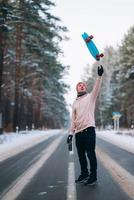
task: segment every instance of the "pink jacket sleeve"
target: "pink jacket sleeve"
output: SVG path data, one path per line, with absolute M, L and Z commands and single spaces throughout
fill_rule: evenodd
M 96 100 L 99 93 L 102 80 L 102 77 L 100 76 L 98 76 L 94 85 L 93 89 L 91 93 L 92 100 L 95 101 Z

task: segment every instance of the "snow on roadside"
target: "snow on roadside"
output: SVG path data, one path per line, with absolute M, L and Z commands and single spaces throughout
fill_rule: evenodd
M 53 130 L 47 130 L 39 131 L 41 130 L 29 131 L 24 131 L 17 133 L 7 133 L 0 135 L 0 161 L 1 161 L 8 158 L 9 157 L 15 155 L 20 152 L 31 147 L 32 146 L 54 135 L 59 134 L 64 131 L 57 129 Z
M 111 130 L 106 130 L 104 131 L 97 131 L 97 137 L 98 137 L 107 141 L 120 147 L 121 148 L 126 150 L 132 153 L 134 153 L 134 137 L 133 137 L 134 135 L 132 131 L 126 131 L 128 130 L 121 131 L 117 131 L 119 132 Z
M 10 144 L 15 145 L 17 141 L 18 142 L 22 142 L 21 143 L 25 142 L 29 139 L 35 138 L 35 137 L 37 138 L 44 135 L 44 134 L 46 135 L 50 134 L 48 135 L 54 135 L 60 132 L 60 130 L 54 130 L 42 131 L 36 130 L 34 131 L 22 131 L 18 133 L 10 132 L 12 133 L 5 133 L 1 135 L 0 136 L 0 148 L 2 144 L 3 145 L 8 145 Z
M 0 135 L 0 161 L 1 161 L 22 151 L 29 148 L 38 143 L 56 134 L 61 134 L 66 132 L 62 130 L 47 130 L 39 131 L 41 130 L 36 130 L 34 131 L 25 131 L 17 133 L 11 133 Z M 127 130 L 119 131 L 117 135 L 117 131 L 109 130 L 103 130 L 101 131 L 97 131 L 97 137 L 98 137 L 114 144 L 132 153 L 134 153 L 134 136 L 133 132 L 134 130 L 130 131 Z

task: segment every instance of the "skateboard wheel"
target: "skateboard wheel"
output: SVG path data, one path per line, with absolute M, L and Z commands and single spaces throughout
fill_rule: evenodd
M 90 35 L 89 38 L 92 39 L 93 39 L 93 35 Z
M 93 38 L 92 34 L 91 36 L 87 37 L 85 41 L 86 41 L 86 43 L 90 42 L 91 38 L 92 40 Z
M 89 36 L 88 39 L 87 37 L 85 41 L 86 43 L 91 42 L 89 41 L 91 40 Z
M 104 54 L 102 53 L 101 52 L 100 57 L 104 57 Z

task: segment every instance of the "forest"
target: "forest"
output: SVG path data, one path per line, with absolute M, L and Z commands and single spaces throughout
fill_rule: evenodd
M 66 27 L 61 25 L 59 18 L 54 16 L 50 13 L 50 8 L 56 5 L 48 0 L 29 0 L 31 1 L 23 0 L 2 0 L 0 3 L 0 128 L 7 132 L 16 130 L 16 126 L 20 131 L 28 127 L 29 129 L 36 128 L 60 128 L 68 126 L 69 114 L 64 96 L 69 87 L 63 80 L 64 75 L 68 73 L 69 67 L 62 64 L 58 59 L 59 55 L 63 54 L 62 50 L 60 49 L 59 44 L 62 40 L 67 40 L 66 32 L 68 31 Z
M 120 113 L 120 128 L 134 128 L 134 27 L 133 25 L 123 37 L 121 43 L 116 49 L 111 46 L 105 47 L 104 52 L 104 57 L 101 62 L 104 67 L 104 74 L 101 91 L 99 97 L 97 104 L 96 115 L 96 123 L 98 127 L 102 128 L 113 127 L 113 121 L 114 113 Z M 90 91 L 96 78 L 96 71 L 98 64 L 96 61 L 92 66 L 86 66 L 85 71 L 83 75 L 83 80 L 87 83 L 88 87 L 88 91 Z
M 69 29 L 61 24 L 61 19 L 51 14 L 51 7 L 56 5 L 50 0 L 0 0 L 0 133 L 4 131 L 7 132 L 16 131 L 16 127 L 20 130 L 26 129 L 27 126 L 29 129 L 52 128 L 50 129 L 68 127 L 70 118 L 70 114 L 67 108 L 67 103 L 65 99 L 65 95 L 69 89 L 69 85 L 66 84 L 63 77 L 69 73 L 69 66 L 62 63 L 58 59 L 63 53 L 59 43 L 70 38 L 66 37 Z M 109 126 L 113 127 L 113 113 L 117 112 L 120 113 L 120 127 L 125 128 L 134 128 L 134 25 L 125 34 L 120 45 L 116 49 L 111 46 L 104 47 L 104 57 L 101 63 L 104 67 L 105 71 L 101 90 L 97 104 L 98 104 L 96 111 L 96 125 L 101 128 L 105 128 Z M 91 66 L 87 65 L 83 75 L 83 80 L 87 83 L 89 93 L 96 77 L 96 70 L 98 63 L 96 62 Z

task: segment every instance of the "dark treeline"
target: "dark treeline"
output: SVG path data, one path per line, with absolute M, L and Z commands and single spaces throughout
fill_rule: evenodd
M 104 74 L 102 86 L 99 98 L 97 104 L 98 102 L 98 107 L 96 111 L 96 118 L 97 126 L 102 127 L 106 127 L 110 125 L 113 126 L 113 121 L 112 116 L 113 118 L 113 112 L 118 112 L 121 114 L 120 121 L 120 127 L 125 128 L 129 128 L 134 126 L 134 27 L 131 27 L 129 31 L 125 34 L 121 44 L 116 50 L 112 47 L 106 47 L 104 51 L 105 56 L 102 60 L 101 64 L 104 66 L 105 72 Z M 98 63 L 94 63 L 93 66 L 88 66 L 86 67 L 84 77 L 83 75 L 84 79 L 88 84 L 88 88 L 90 92 L 90 88 L 91 89 L 96 77 L 96 71 Z M 89 71 L 90 67 L 92 68 L 92 72 L 90 72 Z
M 68 39 L 65 35 L 68 29 L 60 24 L 60 19 L 54 16 L 50 12 L 50 8 L 56 5 L 50 0 L 2 0 L 0 3 L 0 120 L 2 120 L 1 127 L 3 127 L 5 131 L 15 131 L 16 127 L 18 126 L 20 130 L 25 129 L 27 125 L 30 130 L 33 126 L 36 128 L 61 128 L 67 125 L 69 117 L 69 113 L 65 102 L 64 95 L 67 91 L 69 87 L 63 82 L 63 77 L 68 71 L 69 67 L 62 64 L 58 61 L 59 54 L 62 54 L 59 44 L 62 40 Z

